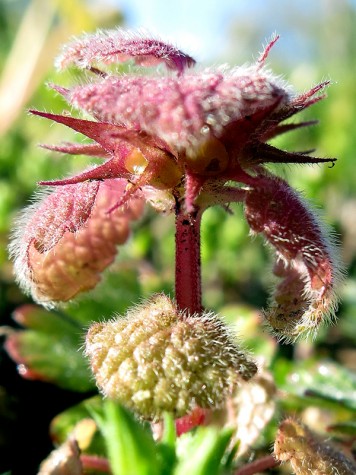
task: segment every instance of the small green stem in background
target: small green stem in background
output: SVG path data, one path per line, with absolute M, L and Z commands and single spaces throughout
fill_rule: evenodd
M 190 314 L 201 313 L 202 309 L 201 294 L 202 294 L 201 285 L 201 268 L 200 245 L 200 234 L 201 212 L 189 213 L 184 212 L 179 205 L 177 205 L 176 214 L 176 234 L 175 238 L 176 250 L 175 291 L 175 297 L 179 310 L 187 310 Z
M 234 475 L 253 475 L 261 472 L 267 469 L 276 467 L 281 463 L 275 459 L 272 455 L 268 455 L 248 464 L 236 471 Z

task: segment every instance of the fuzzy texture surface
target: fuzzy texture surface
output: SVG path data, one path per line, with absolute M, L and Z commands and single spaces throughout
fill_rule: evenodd
M 92 289 L 99 282 L 101 272 L 113 261 L 117 253 L 117 246 L 126 242 L 130 232 L 130 221 L 140 218 L 142 210 L 142 201 L 137 198 L 123 208 L 108 215 L 107 211 L 125 191 L 126 181 L 113 179 L 102 182 L 85 182 L 79 186 L 67 185 L 59 188 L 52 194 L 46 196 L 40 201 L 31 206 L 30 210 L 25 210 L 15 232 L 16 237 L 12 244 L 12 251 L 15 257 L 15 266 L 20 284 L 25 291 L 31 293 L 35 301 L 50 307 L 59 302 L 65 302 L 75 297 L 78 293 Z
M 96 323 L 90 328 L 86 338 L 85 352 L 88 357 L 98 386 L 104 395 L 124 404 L 146 419 L 159 420 L 166 411 L 173 413 L 176 418 L 186 415 L 197 407 L 208 408 L 219 406 L 241 381 L 250 379 L 258 369 L 250 357 L 236 346 L 227 328 L 217 317 L 211 314 L 193 315 L 180 313 L 174 303 L 166 296 L 159 294 L 136 308 L 129 311 L 126 316 L 102 323 Z
M 270 307 L 265 313 L 266 320 L 278 337 L 291 342 L 298 337 L 315 333 L 322 322 L 332 319 L 337 305 L 337 298 L 334 285 L 342 279 L 337 249 L 325 228 L 311 211 L 304 200 L 282 179 L 264 176 L 256 182 L 256 186 L 248 192 L 245 201 L 245 215 L 252 231 L 263 235 L 267 242 L 274 248 L 276 255 L 274 274 L 281 280 L 273 294 Z
M 295 474 L 300 475 L 314 474 L 315 475 L 354 475 L 356 472 L 356 464 L 335 446 L 329 442 L 323 440 L 304 425 L 292 419 L 287 419 L 280 424 L 274 446 L 274 454 L 278 461 L 285 462 L 289 461 Z
M 124 205 L 136 196 L 142 197 L 160 212 L 184 211 L 193 217 L 214 205 L 228 207 L 231 202 L 242 202 L 245 206 L 245 215 L 253 233 L 261 233 L 276 252 L 276 264 L 274 272 L 280 279 L 265 317 L 273 332 L 282 340 L 292 341 L 301 336 L 314 335 L 320 324 L 333 320 L 337 306 L 337 284 L 341 281 L 340 260 L 330 232 L 325 230 L 306 202 L 282 180 L 272 176 L 264 166 L 269 163 L 296 163 L 301 164 L 334 163 L 336 159 L 311 157 L 308 153 L 287 152 L 268 144 L 269 140 L 283 133 L 311 125 L 316 121 L 283 123 L 323 98 L 328 81 L 318 84 L 302 94 L 295 93 L 290 86 L 267 70 L 266 59 L 278 37 L 272 38 L 256 62 L 247 66 L 204 68 L 196 66 L 193 58 L 171 45 L 140 33 L 117 29 L 83 36 L 66 45 L 56 63 L 60 70 L 72 65 L 89 70 L 92 78 L 68 88 L 52 86 L 65 99 L 71 108 L 85 115 L 85 119 L 68 115 L 33 111 L 36 115 L 62 124 L 91 139 L 92 143 L 78 144 L 66 143 L 47 147 L 59 153 L 96 155 L 104 161 L 74 176 L 40 183 L 58 189 L 40 205 L 41 211 L 28 210 L 35 223 L 29 224 L 32 218 L 24 218 L 25 241 L 20 239 L 20 225 L 11 248 L 15 261 L 15 271 L 24 289 L 37 297 L 31 282 L 41 264 L 32 265 L 28 258 L 29 242 L 38 254 L 53 248 L 53 255 L 67 242 L 71 247 L 70 255 L 75 256 L 75 246 L 80 243 L 80 239 L 70 239 L 88 219 L 100 183 L 116 179 L 126 181 L 126 187 L 107 211 L 124 210 Z M 112 65 L 129 59 L 140 65 L 154 66 L 161 62 L 168 69 L 146 70 L 132 68 L 129 73 L 116 72 Z M 36 225 L 40 215 L 43 225 Z M 69 258 L 63 265 L 72 266 Z M 57 200 L 61 205 L 55 213 Z M 101 219 L 106 222 L 105 211 Z M 103 261 L 108 259 L 104 251 Z

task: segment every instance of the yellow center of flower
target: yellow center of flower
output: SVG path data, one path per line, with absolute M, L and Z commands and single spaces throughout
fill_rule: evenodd
M 151 162 L 146 158 L 139 149 L 134 149 L 127 157 L 125 160 L 125 166 L 127 170 L 136 176 L 146 174 L 146 184 L 162 190 L 175 187 L 180 182 L 182 175 L 182 171 L 173 157 L 166 152 L 158 149 L 155 152 L 155 157 Z
M 226 149 L 222 142 L 214 137 L 211 137 L 196 149 L 192 152 L 187 152 L 186 158 L 188 167 L 195 173 L 207 175 L 213 175 L 221 173 L 227 168 L 229 157 Z
M 143 173 L 146 168 L 148 164 L 147 160 L 141 152 L 140 150 L 136 149 L 134 149 L 127 157 L 125 160 L 125 166 L 128 171 L 135 175 L 139 175 Z

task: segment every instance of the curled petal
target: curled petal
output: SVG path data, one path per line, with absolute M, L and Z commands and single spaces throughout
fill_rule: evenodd
M 33 246 L 40 252 L 45 252 L 54 247 L 66 232 L 74 233 L 78 230 L 85 224 L 91 213 L 99 187 L 99 182 L 84 182 L 77 186 L 69 185 L 60 188 L 54 193 L 47 195 L 40 201 L 32 205 L 24 210 L 21 218 L 18 223 L 18 228 L 15 232 L 16 239 L 26 243 L 32 242 Z
M 108 180 L 101 183 L 89 183 L 97 188 L 95 203 L 86 221 L 82 221 L 80 226 L 69 228 L 61 220 L 58 209 L 62 194 L 66 195 L 68 201 L 75 198 L 87 183 L 76 185 L 66 185 L 59 188 L 53 193 L 44 198 L 40 204 L 33 205 L 30 210 L 24 210 L 23 219 L 19 224 L 17 235 L 11 245 L 11 251 L 15 261 L 14 266 L 18 281 L 24 290 L 32 295 L 34 300 L 46 306 L 52 306 L 56 303 L 70 300 L 80 292 L 94 288 L 100 279 L 100 274 L 107 266 L 113 262 L 117 252 L 116 246 L 125 242 L 128 238 L 130 220 L 139 218 L 142 210 L 142 203 L 137 197 L 125 208 L 119 209 L 114 213 L 108 214 L 107 210 L 123 195 L 127 182 L 124 180 Z M 52 210 L 52 223 L 48 216 L 45 222 L 46 232 L 42 231 L 43 223 L 41 219 L 44 210 L 49 214 Z M 57 228 L 65 230 L 61 234 L 57 232 Z M 44 245 L 47 241 L 51 242 L 51 246 Z M 83 204 L 84 200 L 76 199 Z M 30 212 L 30 218 L 25 217 Z M 26 218 L 27 224 L 22 223 Z M 54 232 L 55 238 L 51 237 Z
M 274 273 L 282 280 L 275 290 L 271 306 L 265 315 L 267 321 L 274 331 L 281 339 L 294 340 L 300 336 L 307 334 L 314 333 L 321 323 L 334 317 L 337 304 L 335 287 L 342 275 L 335 248 L 314 215 L 307 207 L 305 203 L 301 198 L 284 180 L 273 177 L 262 176 L 255 179 L 255 184 L 246 195 L 245 204 L 245 214 L 252 231 L 262 233 L 266 239 L 275 249 L 277 258 Z
M 141 34 L 137 32 L 131 32 L 118 29 L 92 34 L 88 34 L 65 46 L 61 55 L 57 58 L 56 65 L 58 69 L 64 69 L 72 63 L 81 68 L 90 68 L 94 63 L 99 62 L 110 63 L 121 62 L 133 59 L 137 65 L 152 66 L 163 62 L 168 68 L 182 73 L 185 68 L 195 65 L 195 60 L 175 47 L 160 40 L 152 38 L 146 38 Z

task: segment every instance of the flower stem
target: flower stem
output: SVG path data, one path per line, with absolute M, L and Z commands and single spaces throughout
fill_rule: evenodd
M 200 245 L 200 236 L 201 212 L 188 213 L 182 210 L 181 206 L 177 206 L 176 211 L 176 233 L 175 237 L 176 253 L 175 286 L 175 296 L 178 308 L 181 310 L 187 310 L 190 314 L 201 313 L 202 309 L 201 294 L 201 268 Z
M 259 473 L 270 468 L 274 468 L 281 463 L 275 459 L 272 455 L 268 455 L 252 462 L 246 465 L 235 472 L 235 475 L 251 475 Z
M 107 459 L 95 455 L 83 454 L 80 457 L 80 458 L 82 465 L 85 470 L 98 470 L 102 472 L 111 474 L 112 473 Z

